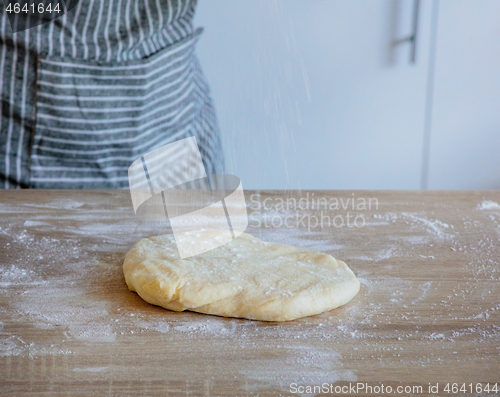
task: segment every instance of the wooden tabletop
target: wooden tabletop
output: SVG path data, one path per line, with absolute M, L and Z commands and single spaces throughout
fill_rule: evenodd
M 295 391 L 308 395 L 306 386 L 349 387 L 361 383 L 374 387 L 423 387 L 422 395 L 429 395 L 429 385 L 438 386 L 439 395 L 472 395 L 469 389 L 500 381 L 500 191 L 421 192 L 417 191 L 245 191 L 251 223 L 247 232 L 265 240 L 285 243 L 328 253 L 346 262 L 362 282 L 359 294 L 344 307 L 322 314 L 285 323 L 271 323 L 217 317 L 187 312 L 175 313 L 149 304 L 127 289 L 122 272 L 123 256 L 140 237 L 171 232 L 166 224 L 142 221 L 134 216 L 129 191 L 0 191 L 0 396 L 35 395 L 197 396 L 290 395 Z M 454 382 L 467 391 L 451 388 Z

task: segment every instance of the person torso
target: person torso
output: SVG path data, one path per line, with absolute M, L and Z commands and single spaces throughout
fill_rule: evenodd
M 126 167 L 138 156 L 160 145 L 185 136 L 197 136 L 204 161 L 220 149 L 220 145 L 215 117 L 206 84 L 192 51 L 201 30 L 193 30 L 192 21 L 196 4 L 195 0 L 81 0 L 73 10 L 51 22 L 13 35 L 4 12 L 0 28 L 3 44 L 0 55 L 0 86 L 4 110 L 0 126 L 0 172 L 5 175 L 6 184 L 34 187 L 127 187 Z

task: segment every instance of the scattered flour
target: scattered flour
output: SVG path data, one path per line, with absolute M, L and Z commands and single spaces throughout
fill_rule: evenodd
M 8 336 L 4 336 L 0 334 L 0 356 L 15 356 L 19 355 L 24 352 L 27 348 L 27 344 L 18 337 L 13 335 Z
M 481 210 L 500 210 L 500 204 L 499 204 L 496 202 L 489 200 L 484 200 L 484 201 L 477 205 L 476 209 Z
M 240 371 L 246 378 L 256 381 L 249 385 L 247 391 L 254 393 L 261 389 L 268 387 L 274 387 L 289 392 L 291 383 L 299 385 L 320 385 L 324 383 L 332 384 L 338 381 L 350 381 L 354 382 L 359 379 L 352 370 L 342 368 L 341 360 L 342 358 L 339 354 L 330 348 L 318 349 L 307 348 L 303 346 L 293 347 L 287 347 L 283 345 L 273 346 L 274 349 L 283 351 L 286 358 L 284 360 L 282 355 L 277 355 L 264 358 L 252 358 L 246 359 L 244 369 Z
M 34 221 L 29 220 L 24 222 L 23 226 L 28 227 L 45 226 L 50 226 L 50 223 L 45 222 L 35 221 Z
M 14 335 L 11 335 L 0 332 L 0 357 L 15 356 L 27 356 L 33 358 L 42 355 L 65 355 L 72 354 L 72 351 L 58 345 L 60 344 L 26 342 L 18 336 Z
M 171 331 L 171 325 L 170 323 L 165 321 L 151 322 L 142 321 L 137 323 L 138 326 L 143 329 L 155 331 L 163 333 L 167 333 Z
M 352 257 L 351 259 L 353 259 L 365 261 L 371 261 L 378 262 L 385 259 L 391 258 L 395 249 L 396 248 L 392 247 L 378 251 L 372 256 L 370 257 L 365 255 Z
M 29 289 L 24 292 L 20 301 L 13 304 L 22 317 L 28 317 L 37 328 L 48 329 L 63 327 L 70 336 L 80 340 L 91 340 L 95 342 L 109 342 L 115 340 L 115 335 L 108 321 L 109 317 L 106 307 L 106 303 L 97 301 L 83 291 L 76 288 L 65 288 L 60 285 L 56 288 L 48 284 L 43 288 Z M 67 279 L 61 282 L 72 282 Z
M 220 336 L 224 336 L 233 335 L 236 330 L 236 323 L 212 318 L 209 318 L 204 321 L 196 322 L 190 322 L 174 326 L 173 331 L 189 333 L 190 335 L 195 334 L 207 334 Z
M 80 368 L 76 368 L 72 369 L 72 371 L 77 372 L 92 372 L 90 373 L 107 372 L 110 367 L 108 366 L 101 366 L 103 367 L 98 367 Z
M 412 245 L 425 245 L 430 243 L 431 239 L 429 236 L 420 236 L 416 235 L 418 236 L 405 236 L 402 240 L 400 236 L 394 239 L 395 240 L 399 241 L 403 240 L 404 242 L 409 244 Z
M 21 268 L 15 265 L 11 265 L 10 268 L 8 265 L 0 268 L 0 286 L 5 287 L 15 285 L 23 285 L 27 284 L 31 285 L 36 284 L 43 284 L 43 281 L 37 281 L 36 276 L 34 270 Z
M 307 233 L 308 238 L 304 238 L 304 234 L 298 233 L 296 229 L 261 229 L 253 230 L 249 228 L 247 232 L 264 241 L 268 241 L 295 246 L 299 246 L 311 250 L 333 253 L 343 248 L 342 245 L 335 243 L 335 241 L 322 239 L 312 239 L 311 237 L 317 235 L 324 236 L 324 233 L 312 232 Z
M 454 226 L 445 223 L 438 220 L 434 220 L 428 219 L 423 216 L 418 216 L 414 214 L 406 212 L 401 213 L 402 217 L 410 220 L 411 224 L 420 225 L 426 228 L 428 232 L 432 234 L 434 237 L 442 239 L 449 239 L 453 237 L 453 233 L 450 233 L 450 229 L 454 229 Z

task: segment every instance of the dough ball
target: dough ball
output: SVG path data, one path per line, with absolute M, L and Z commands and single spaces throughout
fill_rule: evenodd
M 328 311 L 347 303 L 358 293 L 360 286 L 358 279 L 345 263 L 327 254 L 281 244 L 261 241 L 246 232 L 230 242 L 209 252 L 185 259 L 180 260 L 173 236 L 163 235 L 140 239 L 126 255 L 123 267 L 126 282 L 130 290 L 135 292 L 147 302 L 174 311 L 188 310 L 213 315 L 268 321 L 287 321 Z M 193 243 L 211 234 L 210 230 L 193 234 Z

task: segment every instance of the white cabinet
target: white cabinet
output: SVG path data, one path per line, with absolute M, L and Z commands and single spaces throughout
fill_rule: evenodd
M 448 1 L 442 0 L 439 5 L 439 19 L 436 49 L 435 80 L 430 148 L 429 189 L 500 189 L 500 0 L 458 0 Z
M 430 188 L 453 187 L 488 187 L 492 178 L 483 175 L 481 182 L 476 175 L 481 165 L 468 166 L 476 152 L 482 153 L 482 166 L 500 168 L 491 140 L 486 144 L 479 142 L 497 129 L 495 146 L 498 150 L 498 112 L 493 112 L 493 101 L 498 99 L 498 50 L 500 46 L 498 24 L 493 23 L 498 15 L 498 0 L 456 1 L 420 0 L 416 64 L 409 63 L 410 44 L 392 46 L 394 41 L 411 33 L 414 0 L 200 0 L 195 23 L 206 28 L 196 50 L 211 87 L 220 123 L 229 172 L 240 176 L 245 188 L 372 189 L 419 189 L 424 176 Z M 431 33 L 437 9 L 439 18 L 436 44 Z M 467 54 L 471 46 L 477 59 L 471 60 Z M 489 95 L 484 94 L 484 84 L 492 84 Z M 482 134 L 475 146 L 471 128 L 473 133 Z M 435 63 L 429 57 L 434 47 L 436 51 Z M 470 100 L 463 102 L 463 89 Z M 479 72 L 478 76 L 471 74 L 471 67 Z M 455 110 L 461 113 L 449 121 Z M 466 163 L 459 159 L 466 152 Z M 451 49 L 449 42 L 459 43 Z

